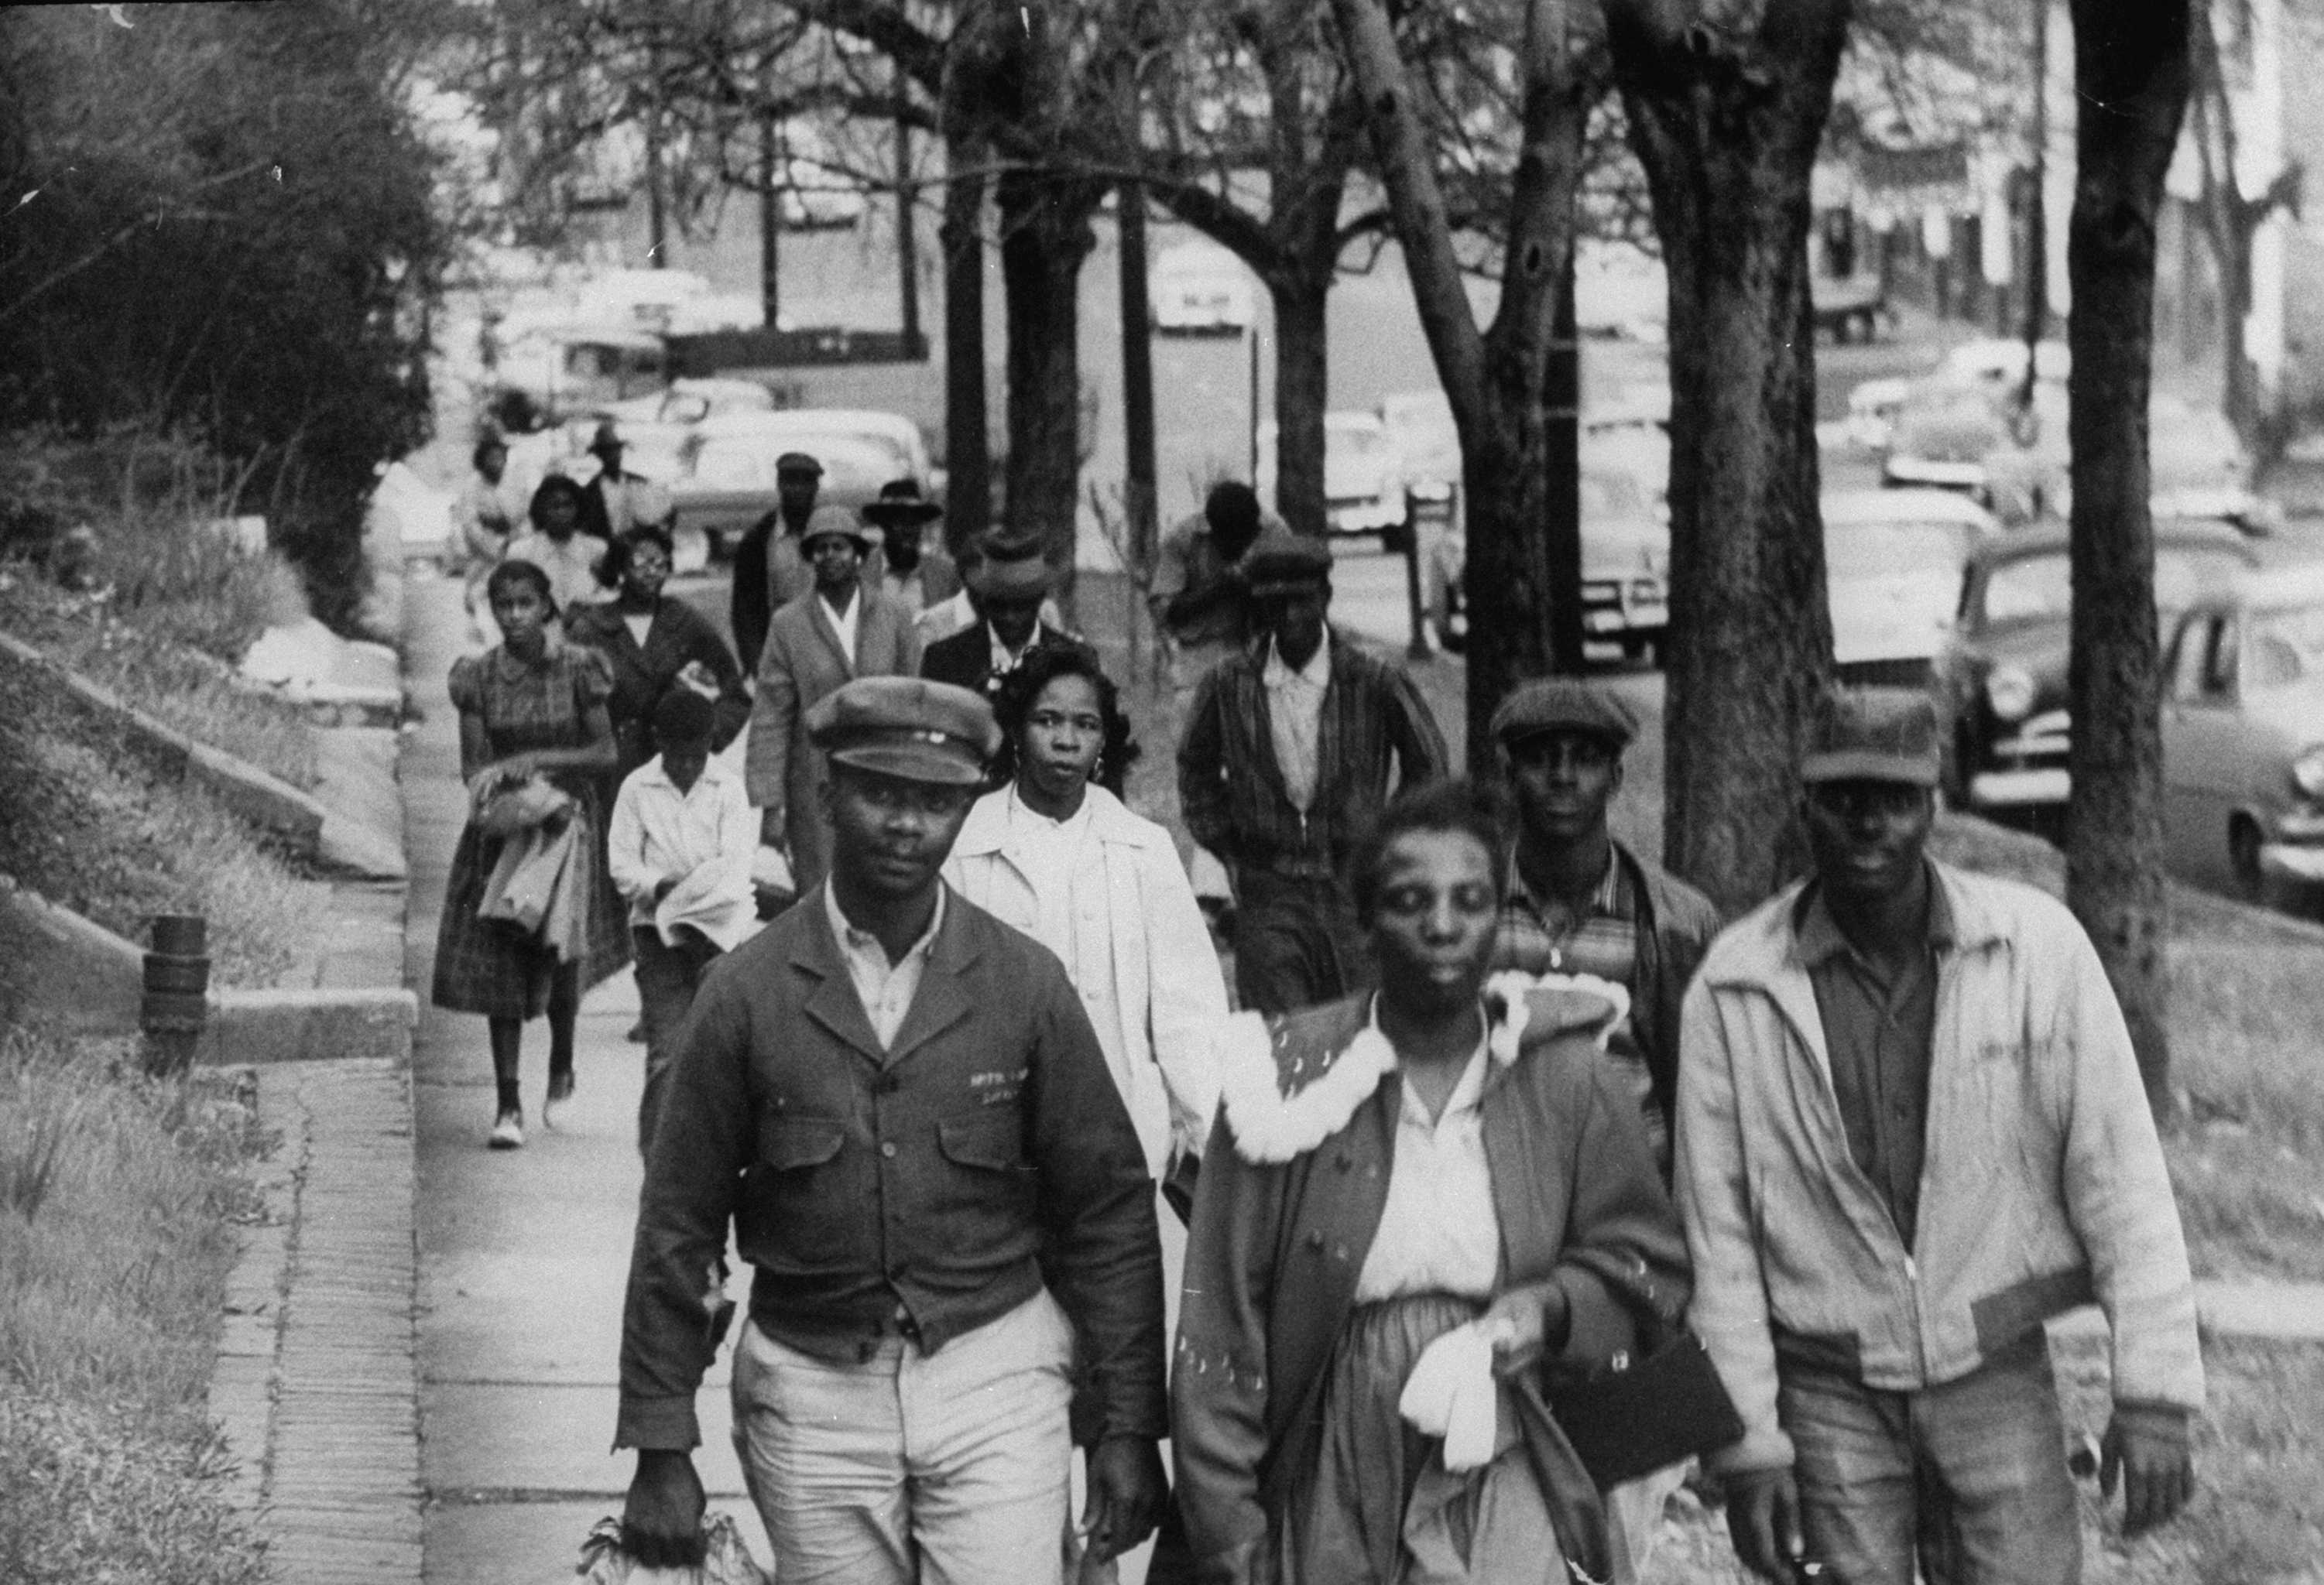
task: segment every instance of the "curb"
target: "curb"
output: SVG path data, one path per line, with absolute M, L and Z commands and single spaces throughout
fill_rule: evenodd
M 0 633 L 0 655 L 51 676 L 78 703 L 115 723 L 133 745 L 165 774 L 206 787 L 238 816 L 284 839 L 314 863 L 361 878 L 399 880 L 406 878 L 400 842 L 355 827 L 305 792 L 259 768 L 195 740 L 119 699 L 109 690 L 12 636 Z

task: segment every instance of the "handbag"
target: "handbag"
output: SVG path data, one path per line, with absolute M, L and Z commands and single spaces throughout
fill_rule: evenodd
M 1637 1272 L 1600 1251 L 1571 1251 L 1569 1257 L 1604 1280 L 1632 1312 L 1639 1325 L 1638 1352 L 1617 1354 L 1606 1367 L 1588 1373 L 1554 1370 L 1545 1373 L 1543 1394 L 1545 1404 L 1595 1484 L 1603 1490 L 1729 1445 L 1742 1438 L 1745 1427 L 1702 1341 L 1637 1286 Z

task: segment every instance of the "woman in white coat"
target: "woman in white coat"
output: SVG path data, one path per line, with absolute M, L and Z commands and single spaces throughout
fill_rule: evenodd
M 1220 1093 L 1211 1042 L 1228 1003 L 1215 950 L 1173 843 L 1164 828 L 1128 810 L 1117 793 L 1135 750 L 1112 684 L 1092 650 L 1081 643 L 1052 641 L 1031 650 L 1004 682 L 996 705 L 1005 741 L 995 770 L 1007 779 L 975 804 L 946 863 L 945 877 L 961 895 L 1051 948 L 1078 990 L 1146 1151 L 1150 1174 L 1162 1178 L 1179 1156 L 1198 1156 L 1209 1134 Z

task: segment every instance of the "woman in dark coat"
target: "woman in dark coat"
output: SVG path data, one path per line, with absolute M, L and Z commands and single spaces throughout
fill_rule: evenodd
M 1499 809 L 1464 784 L 1449 782 L 1399 797 L 1353 860 L 1351 883 L 1379 972 L 1380 991 L 1274 1018 L 1239 1015 L 1221 1049 L 1224 1104 L 1199 1175 L 1172 1382 L 1177 1498 L 1196 1575 L 1206 1581 L 1328 1585 L 1606 1580 L 1625 1562 L 1597 1490 L 1543 1401 L 1544 1369 L 1603 1364 L 1637 1343 L 1636 1304 L 1674 1316 L 1686 1295 L 1683 1239 L 1638 1125 L 1597 1046 L 1621 1004 L 1619 988 L 1580 979 L 1484 984 L 1507 865 Z
M 626 907 L 610 887 L 602 860 L 600 778 L 614 762 L 615 748 L 606 706 L 613 678 L 604 657 L 559 635 L 547 573 L 530 561 L 504 561 L 487 579 L 487 596 L 504 640 L 484 655 L 458 659 L 452 667 L 448 692 L 459 713 L 462 776 L 472 789 L 538 773 L 576 800 L 571 818 L 586 825 L 577 846 L 584 949 L 577 957 L 563 957 L 535 935 L 478 912 L 504 839 L 485 834 L 471 817 L 455 852 L 443 908 L 430 995 L 436 1007 L 487 1016 L 498 1094 L 493 1147 L 512 1148 L 523 1143 L 519 1065 L 523 1024 L 547 1013 L 550 1037 L 549 1075 L 542 1120 L 553 1127 L 553 1109 L 572 1094 L 576 1018 L 583 991 L 627 964 L 630 941 Z
M 613 542 L 598 576 L 616 594 L 612 602 L 576 609 L 567 617 L 569 637 L 605 655 L 613 675 L 613 690 L 606 702 L 620 757 L 608 786 L 612 787 L 655 755 L 650 723 L 661 696 L 683 680 L 706 693 L 715 689 L 712 751 L 724 751 L 748 721 L 752 705 L 733 653 L 713 623 L 683 602 L 663 594 L 673 562 L 673 541 L 668 531 L 657 526 L 634 529 Z

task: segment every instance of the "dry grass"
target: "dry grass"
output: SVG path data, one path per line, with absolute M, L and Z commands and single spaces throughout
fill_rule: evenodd
M 260 1544 L 234 1513 L 220 1486 L 226 1465 L 204 1411 L 226 1277 L 236 1250 L 230 1223 L 249 1206 L 241 1164 L 264 1148 L 246 1098 L 211 1076 L 161 1084 L 139 1077 L 127 1043 L 71 1042 L 18 1027 L 0 1030 L 0 1580 L 42 1585 L 104 1580 L 169 1581 L 171 1585 L 236 1585 L 263 1578 Z
M 281 983 L 305 968 L 325 931 L 327 887 L 303 879 L 228 811 L 198 788 L 159 779 L 134 755 L 110 742 L 38 675 L 0 661 L 0 873 L 134 941 L 141 939 L 151 915 L 195 912 L 208 918 L 215 983 L 263 987 Z
M 2092 1483 L 2082 1487 L 2084 1577 L 2089 1585 L 2282 1585 L 2324 1580 L 2324 1426 L 2316 1411 L 2324 1402 L 2324 1350 L 2308 1345 L 2212 1341 L 2206 1347 L 2210 1406 L 2196 1426 L 2197 1497 L 2175 1523 L 2148 1536 L 2126 1542 L 2119 1530 L 2119 1499 L 2108 1509 Z M 1671 1504 L 1646 1585 L 1748 1585 L 1726 1536 L 1723 1518 L 1683 1491 Z M 2108 1411 L 2107 1364 L 2100 1339 L 2062 1341 L 2054 1350 L 2055 1368 L 2070 1431 L 2100 1432 Z

